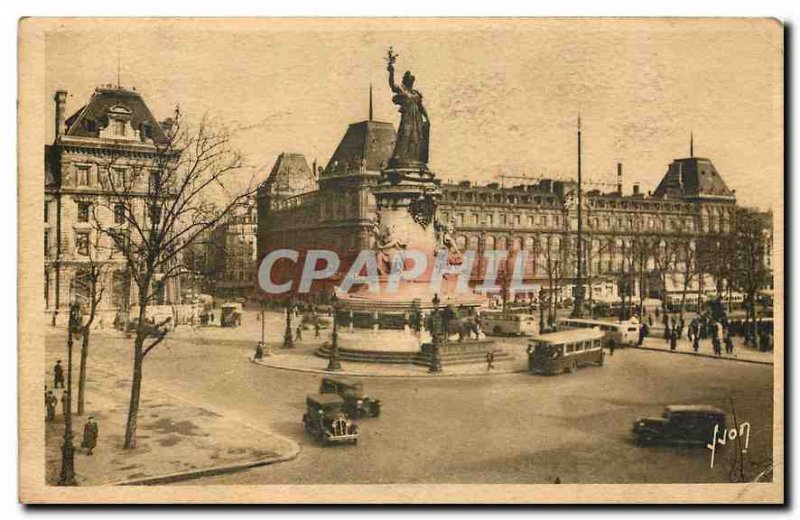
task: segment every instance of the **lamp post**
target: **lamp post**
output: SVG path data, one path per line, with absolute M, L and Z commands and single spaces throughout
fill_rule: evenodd
M 62 464 L 60 476 L 58 484 L 62 486 L 70 486 L 75 485 L 74 458 L 73 433 L 72 430 L 72 408 L 71 404 L 72 372 L 73 333 L 79 332 L 80 324 L 80 307 L 78 303 L 70 303 L 69 312 L 67 347 L 68 351 L 67 356 L 68 361 L 67 374 L 67 379 L 65 417 L 65 424 L 64 439 L 62 447 Z
M 439 373 L 442 371 L 442 367 L 439 350 L 441 331 L 441 318 L 439 306 L 440 300 L 437 293 L 433 297 L 432 302 L 434 306 L 431 316 L 431 322 L 430 330 L 432 338 L 430 363 L 428 371 L 430 373 Z
M 260 341 L 261 346 L 264 351 L 264 356 L 271 356 L 271 349 L 267 344 L 265 340 L 265 305 L 263 299 L 261 302 L 261 343 Z
M 292 332 L 291 327 L 291 316 L 294 304 L 293 299 L 288 299 L 286 306 L 286 319 L 284 335 L 283 348 L 288 349 L 294 348 L 294 344 Z
M 331 302 L 333 309 L 333 325 L 329 358 L 329 362 L 326 371 L 338 371 L 342 369 L 339 359 L 338 338 L 338 331 L 337 308 L 338 298 L 334 293 L 331 298 Z

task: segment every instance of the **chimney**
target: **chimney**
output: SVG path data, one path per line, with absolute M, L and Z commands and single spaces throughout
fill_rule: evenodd
M 622 180 L 622 163 L 617 162 L 617 193 L 621 196 L 623 191 Z
M 65 128 L 65 115 L 67 91 L 59 90 L 54 94 L 55 108 L 55 139 L 59 138 L 64 134 Z

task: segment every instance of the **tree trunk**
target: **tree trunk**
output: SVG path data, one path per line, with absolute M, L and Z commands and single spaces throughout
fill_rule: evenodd
M 142 351 L 142 343 L 137 336 L 134 358 L 134 362 L 130 402 L 126 427 L 124 445 L 124 449 L 134 449 L 137 445 L 137 425 L 142 377 L 142 364 L 143 360 Z
M 134 342 L 134 363 L 132 375 L 132 381 L 128 415 L 126 426 L 124 445 L 124 449 L 132 449 L 136 448 L 137 440 L 136 436 L 142 377 L 142 370 L 144 354 L 143 348 L 146 332 L 145 324 L 146 314 L 148 288 L 149 284 L 144 284 L 145 288 L 140 288 L 139 301 L 139 314 L 137 326 L 136 335 Z
M 86 383 L 87 367 L 89 344 L 89 327 L 86 327 L 83 333 L 80 357 L 79 379 L 78 392 L 77 415 L 82 416 L 85 411 L 85 387 Z

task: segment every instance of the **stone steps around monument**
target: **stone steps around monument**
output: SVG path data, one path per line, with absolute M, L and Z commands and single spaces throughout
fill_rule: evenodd
M 430 348 L 424 348 L 420 351 L 408 352 L 364 351 L 339 348 L 339 356 L 342 361 L 393 364 L 411 364 L 425 366 L 430 365 L 431 353 Z M 441 348 L 440 357 L 443 365 L 474 364 L 486 363 L 486 351 L 490 349 L 494 352 L 495 361 L 499 361 L 512 358 L 508 353 L 496 347 L 490 342 L 474 342 L 476 343 L 451 344 Z M 326 344 L 314 352 L 316 356 L 328 359 L 330 355 L 330 347 Z

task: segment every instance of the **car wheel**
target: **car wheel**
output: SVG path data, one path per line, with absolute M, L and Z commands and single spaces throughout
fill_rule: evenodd
M 372 417 L 379 417 L 381 412 L 380 406 L 376 405 L 373 404 L 371 408 L 371 413 Z

